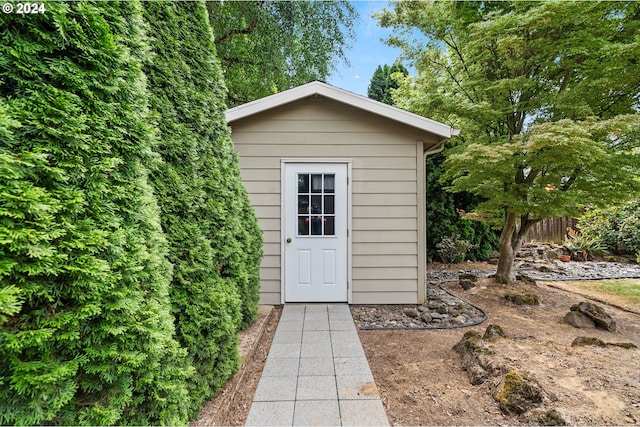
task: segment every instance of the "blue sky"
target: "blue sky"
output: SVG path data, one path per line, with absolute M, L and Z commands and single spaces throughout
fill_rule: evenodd
M 376 19 L 371 17 L 372 13 L 380 11 L 384 8 L 391 9 L 390 1 L 352 1 L 361 18 L 356 22 L 354 29 L 356 36 L 351 49 L 346 53 L 352 65 L 348 67 L 342 63 L 338 64 L 338 70 L 331 75 L 326 83 L 358 94 L 366 96 L 369 83 L 374 72 L 378 65 L 391 64 L 400 56 L 402 50 L 388 46 L 381 41 L 393 32 L 391 30 L 379 27 Z

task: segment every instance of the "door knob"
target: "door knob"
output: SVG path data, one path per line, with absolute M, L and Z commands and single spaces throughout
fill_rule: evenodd
M 288 243 L 291 243 L 292 239 L 290 237 L 286 239 L 287 244 Z

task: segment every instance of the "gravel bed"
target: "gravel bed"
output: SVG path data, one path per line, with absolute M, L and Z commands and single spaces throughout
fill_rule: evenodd
M 439 287 L 441 283 L 458 280 L 461 274 L 472 274 L 481 279 L 495 275 L 495 268 L 479 270 L 460 269 L 456 270 L 428 269 L 426 276 L 428 284 L 427 291 L 427 302 L 420 305 L 353 305 L 351 309 L 354 321 L 359 329 L 431 329 L 458 328 L 476 325 L 486 320 L 486 315 L 481 309 Z M 640 278 L 640 264 L 613 262 L 563 262 L 555 260 L 551 261 L 532 263 L 522 262 L 518 264 L 518 274 L 535 280 L 550 281 L 585 280 L 635 278 Z

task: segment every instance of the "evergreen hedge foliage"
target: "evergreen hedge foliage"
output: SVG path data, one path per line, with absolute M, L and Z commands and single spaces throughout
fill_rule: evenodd
M 0 424 L 137 424 L 185 424 L 201 402 L 223 383 L 237 365 L 236 334 L 238 326 L 251 320 L 257 307 L 257 271 L 260 260 L 261 236 L 239 179 L 237 162 L 222 115 L 224 90 L 210 44 L 204 9 L 201 3 L 181 3 L 172 20 L 153 21 L 152 35 L 175 32 L 175 38 L 189 40 L 164 56 L 152 57 L 165 48 L 153 46 L 140 2 L 46 2 L 46 14 L 26 16 L 3 14 L 0 50 L 0 385 Z M 154 78 L 177 78 L 183 64 L 192 73 L 187 79 L 171 81 L 149 93 L 143 68 Z M 146 4 L 149 19 L 175 7 L 172 3 Z M 199 94 L 193 89 L 196 79 L 202 78 Z M 150 115 L 149 104 L 158 112 Z
M 443 172 L 442 163 L 445 158 L 444 154 L 440 153 L 427 157 L 427 205 L 426 218 L 427 240 L 427 256 L 430 261 L 435 257 L 439 257 L 437 245 L 445 238 L 449 239 L 456 235 L 460 238 L 470 242 L 473 246 L 468 250 L 466 258 L 473 260 L 485 260 L 498 245 L 498 233 L 485 223 L 463 218 L 457 210 L 470 211 L 477 205 L 478 201 L 468 194 L 454 194 L 447 192 L 439 180 Z
M 163 228 L 169 240 L 170 258 L 175 270 L 171 294 L 179 341 L 188 349 L 191 364 L 197 369 L 190 387 L 193 413 L 236 371 L 239 362 L 236 333 L 241 324 L 247 324 L 254 320 L 257 308 L 258 284 L 257 267 L 260 263 L 261 235 L 239 177 L 239 169 L 224 117 L 224 86 L 220 69 L 215 56 L 215 47 L 205 4 L 200 2 L 146 2 L 144 7 L 154 40 L 154 57 L 145 70 L 148 77 L 152 108 L 157 114 L 160 142 L 157 148 L 164 162 L 152 176 L 159 200 Z

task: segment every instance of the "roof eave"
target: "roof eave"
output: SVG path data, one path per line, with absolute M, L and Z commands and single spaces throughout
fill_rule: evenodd
M 459 134 L 459 130 L 444 124 L 383 103 L 318 81 L 310 83 L 272 95 L 226 110 L 225 116 L 228 124 L 258 113 L 312 96 L 318 95 L 350 105 L 360 109 L 448 139 Z

